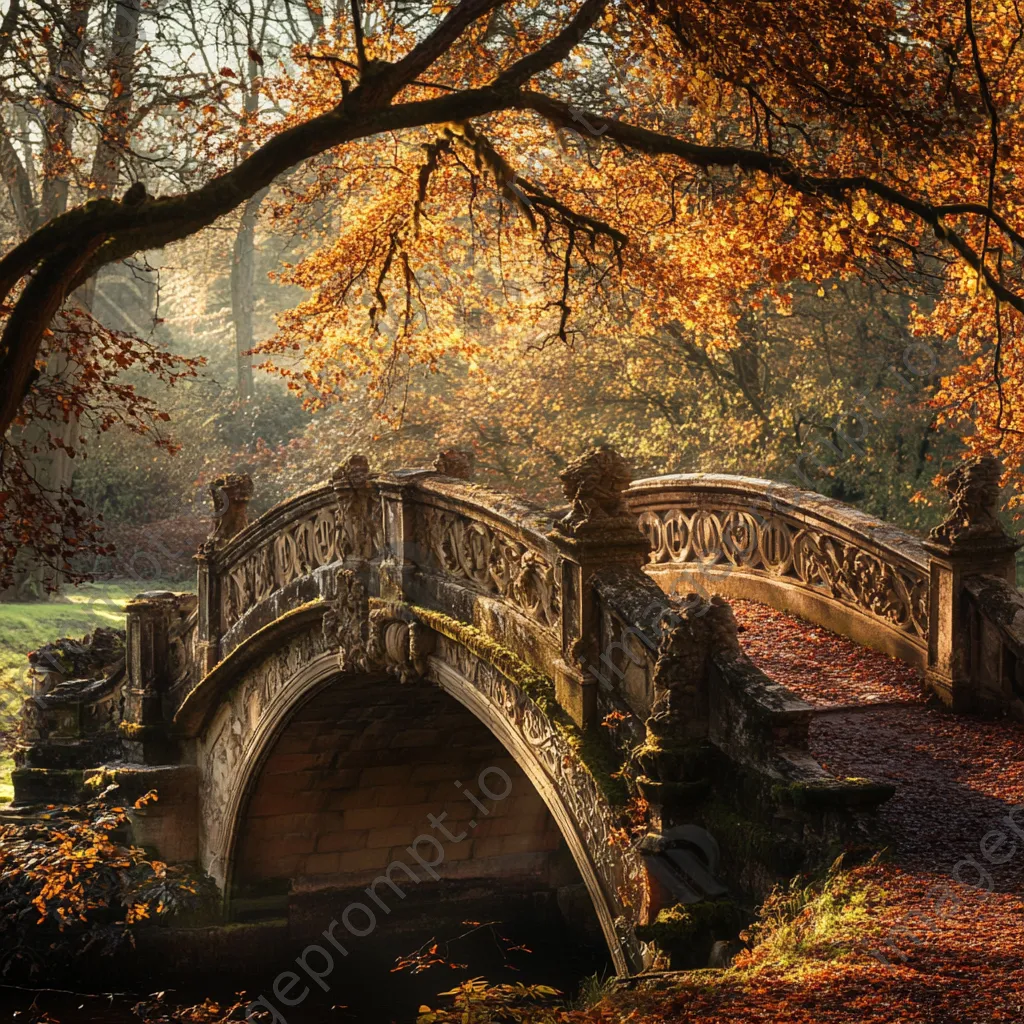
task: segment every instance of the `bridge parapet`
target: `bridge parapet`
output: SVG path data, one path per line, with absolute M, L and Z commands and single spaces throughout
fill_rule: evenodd
M 1018 670 L 1018 638 L 1008 626 L 1006 608 L 1019 602 L 1014 556 L 1019 544 L 1007 535 L 997 517 L 1001 468 L 994 459 L 982 458 L 965 463 L 946 479 L 952 505 L 947 519 L 925 540 L 832 499 L 779 482 L 714 474 L 680 474 L 634 481 L 627 499 L 651 545 L 646 571 L 670 594 L 690 588 L 700 593 L 757 600 L 807 619 L 923 669 L 929 685 L 944 702 L 958 710 L 1007 711 L 1024 718 L 1024 670 Z M 986 575 L 1002 580 L 998 587 L 980 582 Z
M 922 668 L 927 664 L 929 621 L 929 556 L 921 539 L 837 501 L 785 484 L 758 479 L 710 474 L 683 474 L 636 481 L 628 498 L 651 545 L 649 571 L 669 591 L 683 584 L 727 596 L 760 600 L 819 623 Z

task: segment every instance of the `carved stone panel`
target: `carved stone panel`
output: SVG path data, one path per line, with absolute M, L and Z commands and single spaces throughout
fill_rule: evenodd
M 777 514 L 761 515 L 739 509 L 680 508 L 643 511 L 639 524 L 651 545 L 651 563 L 691 563 L 703 566 L 761 572 L 823 593 L 833 600 L 852 605 L 883 620 L 908 635 L 928 639 L 928 579 L 924 570 L 887 560 L 880 553 L 860 547 L 846 539 Z
M 490 665 L 482 661 L 460 644 L 439 634 L 434 659 L 450 666 L 470 683 L 527 744 L 534 758 L 551 781 L 576 830 L 608 897 L 612 901 L 619 940 L 627 940 L 636 924 L 643 920 L 647 909 L 648 889 L 646 872 L 641 856 L 635 847 L 621 840 L 616 818 L 593 776 L 568 741 L 551 720 L 521 689 Z
M 253 605 L 298 578 L 307 575 L 317 568 L 348 557 L 371 558 L 381 549 L 380 500 L 371 488 L 340 491 L 337 502 L 305 514 L 286 524 L 272 537 L 228 567 L 222 576 L 221 597 L 221 630 L 226 631 Z
M 370 660 L 368 649 L 368 603 L 365 589 L 354 572 L 350 570 L 339 570 L 334 577 L 335 595 L 323 617 L 323 631 L 326 644 L 339 649 L 339 666 L 342 671 L 364 671 L 369 668 Z
M 268 706 L 305 665 L 327 649 L 322 632 L 312 631 L 290 641 L 248 672 L 220 706 L 198 742 L 197 759 L 200 776 L 200 822 L 201 848 L 207 854 L 204 866 L 219 882 L 223 882 L 227 869 L 226 858 L 230 844 L 230 832 L 235 823 L 230 820 L 240 785 L 244 785 L 242 766 L 253 752 L 254 739 Z
M 470 582 L 485 592 L 502 597 L 544 627 L 552 628 L 559 624 L 560 588 L 553 566 L 545 556 L 517 540 L 485 523 L 434 506 L 422 506 L 418 536 L 437 567 L 451 575 Z

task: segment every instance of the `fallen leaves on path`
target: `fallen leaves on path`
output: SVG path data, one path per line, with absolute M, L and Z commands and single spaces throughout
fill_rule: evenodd
M 740 629 L 740 642 L 746 653 L 760 669 L 809 703 L 822 706 L 893 702 L 924 702 L 920 672 L 892 657 L 863 647 L 830 631 L 753 601 L 735 600 L 731 602 Z

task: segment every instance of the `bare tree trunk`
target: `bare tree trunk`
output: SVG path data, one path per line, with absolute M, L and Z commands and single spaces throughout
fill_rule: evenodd
M 110 87 L 102 124 L 102 134 L 93 157 L 92 180 L 100 195 L 109 196 L 117 186 L 131 105 L 135 55 L 138 43 L 141 0 L 117 0 L 109 54 Z M 67 451 L 77 440 L 78 418 L 72 415 L 49 423 L 29 424 L 25 438 L 34 450 L 29 469 L 36 483 L 55 501 L 70 492 L 75 467 Z M 68 17 L 67 30 L 54 75 L 64 86 L 82 76 L 82 46 L 91 3 L 75 3 Z M 40 598 L 60 589 L 64 576 L 59 566 L 45 564 L 37 558 L 16 575 L 15 593 L 18 599 Z M 67 207 L 69 191 L 67 176 L 48 176 L 44 178 L 42 207 L 45 220 L 64 212 Z M 78 368 L 65 352 L 57 352 L 49 359 L 46 374 L 53 379 L 71 380 Z M 68 148 L 71 144 L 72 118 L 65 108 L 58 108 L 50 119 L 55 138 Z M 72 295 L 74 305 L 90 313 L 94 307 L 97 284 L 94 276 Z
M 245 203 L 234 243 L 231 271 L 231 292 L 237 369 L 236 384 L 238 397 L 246 402 L 253 397 L 253 370 L 251 358 L 247 353 L 255 343 L 253 326 L 255 269 L 255 231 L 259 208 L 268 190 L 262 190 Z
M 260 206 L 269 190 L 264 188 L 245 203 L 234 243 L 230 280 L 236 357 L 236 388 L 238 397 L 245 402 L 253 397 L 253 371 L 251 357 L 246 354 L 255 344 L 253 323 L 255 270 L 255 234 Z M 248 88 L 244 101 L 244 112 L 247 118 L 253 118 L 258 111 L 258 92 L 257 81 L 260 71 L 259 66 L 250 58 L 248 66 Z M 243 147 L 242 157 L 246 156 L 248 147 Z

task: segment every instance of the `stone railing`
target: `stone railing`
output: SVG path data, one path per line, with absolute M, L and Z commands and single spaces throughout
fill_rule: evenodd
M 208 671 L 224 655 L 279 614 L 283 605 L 273 599 L 324 566 L 348 559 L 370 559 L 380 554 L 381 520 L 379 496 L 363 459 L 357 456 L 338 469 L 330 481 L 279 504 L 249 525 L 245 511 L 253 489 L 249 478 L 230 474 L 215 481 L 211 487 L 217 512 L 216 529 L 197 554 L 199 602 L 197 654 L 202 672 Z
M 658 477 L 634 482 L 628 500 L 652 546 L 648 570 L 666 591 L 685 594 L 687 589 L 758 600 L 818 623 L 923 668 L 927 666 L 929 623 L 929 555 L 920 539 L 836 501 L 788 485 L 748 478 L 703 474 Z
M 966 579 L 964 608 L 965 628 L 968 640 L 966 672 L 978 682 L 977 702 L 981 708 L 1008 709 L 1019 719 L 1024 720 L 1024 594 L 1005 579 L 995 575 L 978 575 Z
M 415 489 L 406 508 L 411 512 L 416 561 L 421 573 L 454 580 L 462 587 L 497 598 L 540 628 L 555 634 L 560 623 L 561 585 L 557 572 L 559 551 L 549 536 L 555 521 L 534 509 L 482 488 L 474 488 L 468 501 L 465 485 L 426 479 Z
M 1015 552 L 1020 545 L 1006 534 L 997 517 L 1001 468 L 992 458 L 979 458 L 963 464 L 946 479 L 951 508 L 945 521 L 924 540 L 827 497 L 769 481 L 709 474 L 674 475 L 635 481 L 627 497 L 651 546 L 647 571 L 669 595 L 685 596 L 689 591 L 757 600 L 800 616 L 923 669 L 928 686 L 954 709 L 1008 712 L 1024 719 L 1024 670 L 1018 669 L 1024 637 L 1024 596 L 1015 588 Z
M 247 477 L 229 476 L 215 480 L 216 530 L 198 553 L 198 607 L 186 617 L 173 601 L 159 613 L 173 616 L 172 647 L 188 668 L 163 681 L 163 706 L 133 719 L 140 723 L 167 721 L 192 686 L 256 634 L 285 619 L 303 622 L 342 600 L 375 602 L 374 620 L 355 642 L 377 644 L 389 629 L 389 607 L 424 608 L 478 630 L 554 683 L 559 702 L 576 723 L 587 726 L 622 707 L 635 719 L 629 730 L 635 740 L 656 699 L 657 619 L 667 607 L 691 593 L 758 600 L 813 621 L 922 668 L 936 694 L 956 708 L 993 705 L 996 688 L 977 676 L 991 668 L 992 657 L 978 655 L 966 617 L 969 599 L 977 621 L 989 623 L 986 644 L 1007 633 L 996 611 L 970 597 L 964 581 L 986 573 L 1010 579 L 1015 546 L 988 511 L 992 494 L 978 495 L 979 477 L 991 491 L 991 467 L 973 470 L 951 487 L 954 511 L 928 542 L 820 495 L 765 481 L 710 475 L 679 475 L 630 482 L 623 460 L 604 449 L 571 466 L 562 477 L 570 507 L 553 513 L 471 482 L 469 462 L 458 452 L 441 453 L 434 469 L 371 475 L 365 458 L 354 456 L 326 483 L 277 506 L 249 525 L 245 519 L 252 486 Z M 642 634 L 648 638 L 642 658 L 628 656 Z M 395 620 L 393 635 L 407 637 L 406 622 Z M 1006 639 L 1006 665 L 1015 650 Z M 614 687 L 599 685 L 612 674 Z

